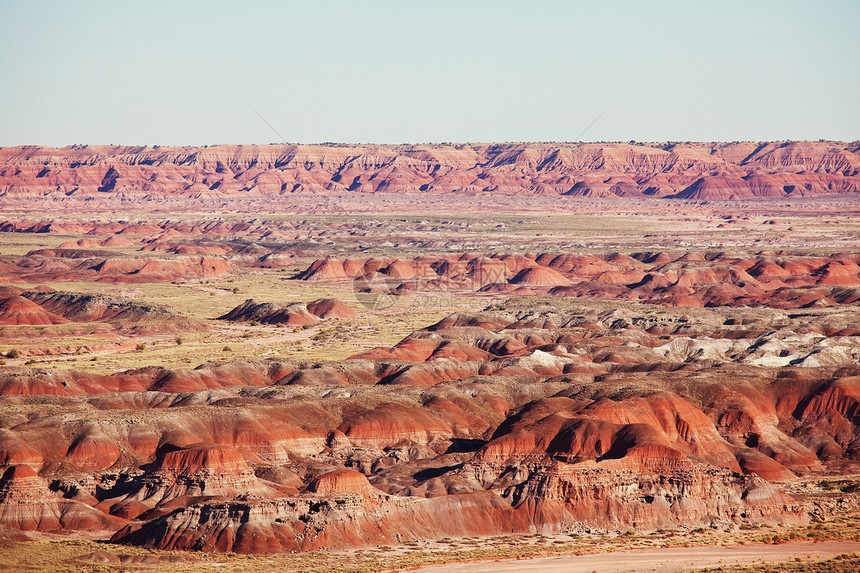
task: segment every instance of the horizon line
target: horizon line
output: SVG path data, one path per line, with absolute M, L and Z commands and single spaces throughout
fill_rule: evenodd
M 139 147 L 154 149 L 166 147 L 171 148 L 204 148 L 227 146 L 283 146 L 292 147 L 301 146 L 352 147 L 367 146 L 390 147 L 418 147 L 423 146 L 446 147 L 499 145 L 602 145 L 613 144 L 655 146 L 653 145 L 689 145 L 754 143 L 758 144 L 775 143 L 823 143 L 860 144 L 860 138 L 852 140 L 843 140 L 822 138 L 816 139 L 784 139 L 736 140 L 656 140 L 652 141 L 636 140 L 569 141 L 561 140 L 531 140 L 515 141 L 413 142 L 391 143 L 363 142 L 339 142 L 333 141 L 311 142 L 223 143 L 201 144 L 170 144 L 110 143 L 76 143 L 59 146 L 44 144 L 28 144 L 0 145 L 0 149 L 27 148 L 44 148 L 61 149 L 87 147 L 112 147 L 116 148 Z

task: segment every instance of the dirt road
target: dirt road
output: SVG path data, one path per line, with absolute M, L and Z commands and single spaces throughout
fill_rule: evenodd
M 789 543 L 778 545 L 741 545 L 706 547 L 644 549 L 601 554 L 465 564 L 429 567 L 416 570 L 412 573 L 589 573 L 596 571 L 603 573 L 626 573 L 631 572 L 670 573 L 696 571 L 708 567 L 716 567 L 721 565 L 784 562 L 799 558 L 803 561 L 823 560 L 845 553 L 860 552 L 860 542 L 823 542 L 819 543 Z

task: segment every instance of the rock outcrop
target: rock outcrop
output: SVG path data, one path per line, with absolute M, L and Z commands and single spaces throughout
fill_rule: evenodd
M 443 537 L 629 528 L 728 527 L 738 524 L 799 522 L 808 514 L 804 501 L 786 494 L 783 483 L 860 468 L 860 373 L 852 307 L 814 308 L 791 314 L 768 308 L 675 309 L 671 307 L 603 308 L 544 300 L 511 301 L 477 314 L 455 313 L 389 347 L 380 347 L 339 362 L 254 361 L 207 365 L 194 370 L 143 369 L 104 375 L 75 371 L 42 372 L 11 369 L 0 378 L 0 400 L 10 407 L 0 421 L 0 521 L 20 530 L 93 529 L 114 533 L 113 541 L 156 548 L 256 553 L 364 546 Z M 782 275 L 767 262 L 739 264 L 760 275 Z M 609 264 L 634 264 L 620 255 Z M 52 405 L 41 412 L 32 404 Z
M 76 500 L 63 498 L 50 490 L 45 480 L 40 477 L 28 465 L 13 465 L 6 468 L 0 479 L 0 525 L 23 531 L 115 531 L 127 524 L 124 519 L 106 514 Z

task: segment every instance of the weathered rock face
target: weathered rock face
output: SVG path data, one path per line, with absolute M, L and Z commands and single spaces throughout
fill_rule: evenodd
M 598 526 L 611 527 L 613 523 L 625 523 L 633 526 L 658 527 L 675 526 L 686 523 L 717 523 L 736 520 L 743 513 L 765 519 L 790 519 L 799 517 L 799 506 L 794 500 L 760 478 L 741 477 L 732 473 L 662 458 L 648 466 L 640 467 L 623 460 L 609 460 L 605 462 L 586 462 L 571 465 L 559 463 L 537 472 L 524 484 L 518 487 L 515 494 L 516 504 L 529 504 L 540 510 L 568 512 L 574 520 Z
M 19 530 L 92 528 L 115 533 L 114 541 L 160 548 L 260 553 L 382 544 L 418 539 L 525 532 L 569 532 L 585 527 L 613 529 L 722 526 L 750 522 L 791 522 L 803 519 L 807 509 L 780 488 L 797 477 L 856 470 L 860 461 L 860 370 L 854 307 L 847 305 L 789 313 L 765 307 L 682 310 L 663 307 L 613 308 L 547 299 L 508 302 L 475 315 L 457 312 L 389 347 L 373 349 L 345 361 L 328 363 L 265 361 L 210 365 L 193 370 L 143 369 L 99 377 L 85 372 L 7 371 L 0 380 L 0 403 L 10 406 L 0 418 L 0 521 Z M 511 260 L 526 269 L 549 256 Z M 620 255 L 607 264 L 633 264 Z
M 27 465 L 8 466 L 0 479 L 0 525 L 24 531 L 55 531 L 59 530 L 102 531 L 115 531 L 127 523 L 124 519 L 106 514 L 76 500 L 63 498 L 48 489 L 48 484 Z
M 620 525 L 649 528 L 724 524 L 740 519 L 787 522 L 800 520 L 800 504 L 763 480 L 690 466 L 683 471 L 663 464 L 658 474 L 591 462 L 571 465 L 558 463 L 532 470 L 525 483 L 424 499 L 386 496 L 368 484 L 362 473 L 342 469 L 319 477 L 310 489 L 325 499 L 303 496 L 288 499 L 204 504 L 179 510 L 141 526 L 130 526 L 114 535 L 115 541 L 165 549 L 232 551 L 243 553 L 264 553 L 325 548 L 341 548 L 433 538 L 536 531 L 550 534 L 585 526 L 614 528 Z M 469 469 L 485 478 L 494 470 L 480 465 Z
M 100 495 L 99 508 L 112 514 L 128 518 L 137 518 L 143 515 L 153 518 L 170 512 L 178 506 L 183 506 L 198 500 L 229 499 L 251 495 L 257 497 L 278 496 L 278 488 L 263 484 L 256 476 L 240 452 L 234 447 L 210 443 L 196 443 L 184 448 L 169 451 L 159 456 L 146 474 L 120 482 Z
M 394 146 L 299 146 L 281 145 L 215 146 L 204 148 L 73 146 L 59 149 L 31 146 L 0 149 L 0 196 L 31 197 L 58 195 L 89 197 L 198 197 L 273 196 L 297 193 L 490 193 L 502 195 L 568 195 L 584 197 L 676 197 L 705 200 L 832 195 L 860 192 L 860 161 L 857 143 L 822 142 L 649 144 L 529 144 Z

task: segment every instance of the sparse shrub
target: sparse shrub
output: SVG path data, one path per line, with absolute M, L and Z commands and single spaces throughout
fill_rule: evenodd
M 182 345 L 183 344 L 183 340 L 181 336 L 177 336 L 175 339 L 175 343 L 178 345 Z
M 38 362 L 34 359 L 29 359 L 23 364 L 28 365 L 36 364 Z
M 6 353 L 6 357 L 12 359 L 16 359 L 20 357 L 20 352 L 16 349 L 11 349 Z
M 222 350 L 224 352 L 232 352 L 232 348 L 229 346 L 224 346 Z
M 146 344 L 144 343 L 140 343 L 136 345 L 135 350 L 138 351 L 142 351 L 146 349 Z

